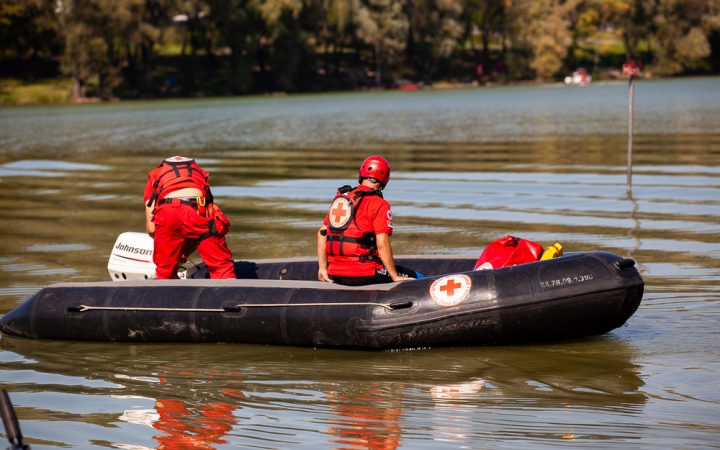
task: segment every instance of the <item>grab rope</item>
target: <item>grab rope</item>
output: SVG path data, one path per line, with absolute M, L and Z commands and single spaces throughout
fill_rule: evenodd
M 187 308 L 176 308 L 120 307 L 100 307 L 83 305 L 73 308 L 67 308 L 71 311 L 83 312 L 95 310 L 116 311 L 155 311 L 178 312 L 226 312 L 240 309 L 244 307 L 302 307 L 327 306 L 361 306 L 366 305 L 379 306 L 389 310 L 393 310 L 407 308 L 411 306 L 412 302 L 406 302 L 391 304 L 387 304 L 368 302 L 355 303 L 347 302 L 337 302 L 333 303 L 307 303 L 285 304 L 278 303 L 274 304 L 238 304 L 234 307 L 215 309 Z

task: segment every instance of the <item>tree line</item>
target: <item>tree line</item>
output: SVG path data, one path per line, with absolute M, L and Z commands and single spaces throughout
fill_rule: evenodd
M 17 63 L 40 58 L 59 60 L 59 72 L 72 79 L 74 97 L 81 98 L 91 94 L 108 100 L 114 96 L 199 95 L 226 95 L 280 91 L 296 92 L 391 85 L 401 78 L 429 84 L 440 79 L 518 80 L 559 78 L 583 64 L 589 71 L 634 60 L 643 62 L 652 73 L 663 76 L 687 73 L 718 73 L 720 69 L 720 0 L 0 0 L 0 59 Z M 609 51 L 614 44 L 621 50 Z

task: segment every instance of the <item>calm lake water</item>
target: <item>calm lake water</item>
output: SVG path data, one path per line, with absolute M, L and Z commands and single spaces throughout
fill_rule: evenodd
M 0 337 L 0 385 L 9 391 L 27 441 L 34 448 L 382 448 L 720 448 L 720 77 L 637 82 L 635 90 L 635 161 L 632 196 L 626 196 L 627 83 L 621 82 L 578 87 L 553 86 L 503 87 L 440 91 L 366 93 L 213 100 L 130 102 L 102 105 L 0 108 L 0 313 L 8 312 L 46 284 L 60 281 L 108 281 L 107 260 L 116 237 L 124 231 L 144 231 L 142 192 L 147 172 L 168 155 L 194 156 L 211 173 L 216 199 L 234 223 L 227 240 L 237 259 L 313 256 L 314 236 L 337 186 L 354 182 L 360 161 L 372 153 L 388 157 L 394 172 L 385 194 L 393 206 L 396 229 L 392 239 L 395 255 L 436 254 L 476 256 L 493 240 L 510 233 L 547 245 L 560 241 L 566 251 L 607 250 L 636 260 L 647 285 L 642 305 L 626 326 L 600 337 L 537 345 L 429 349 L 380 353 L 241 345 L 181 345 L 84 343 Z

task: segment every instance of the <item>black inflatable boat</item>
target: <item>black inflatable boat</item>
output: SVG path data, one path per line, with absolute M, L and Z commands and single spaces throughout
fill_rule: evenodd
M 0 331 L 6 334 L 38 339 L 63 339 L 97 341 L 167 342 L 219 342 L 345 348 L 382 349 L 458 345 L 484 345 L 554 340 L 603 334 L 623 325 L 638 308 L 642 298 L 644 283 L 633 261 L 607 252 L 569 253 L 559 258 L 494 270 L 472 271 L 475 259 L 434 257 L 398 258 L 396 263 L 422 272 L 427 278 L 399 283 L 361 287 L 348 287 L 316 281 L 318 263 L 314 260 L 268 260 L 253 262 L 236 262 L 237 280 L 192 279 L 165 281 L 151 280 L 53 284 L 43 289 L 0 319 Z

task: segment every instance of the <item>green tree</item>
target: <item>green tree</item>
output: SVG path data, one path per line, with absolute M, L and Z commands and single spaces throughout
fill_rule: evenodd
M 133 11 L 137 9 L 142 0 L 58 0 L 59 10 L 65 26 L 65 52 L 63 62 L 63 70 L 73 78 L 73 97 L 77 99 L 85 97 L 88 84 L 93 77 L 97 79 L 98 95 L 104 100 L 112 99 L 113 89 L 122 82 L 120 71 L 122 60 L 119 45 L 123 36 L 127 36 L 132 28 L 133 20 Z
M 226 92 L 232 94 L 242 94 L 251 92 L 256 88 L 253 78 L 253 69 L 256 65 L 256 55 L 260 42 L 260 37 L 264 29 L 264 22 L 257 10 L 248 7 L 248 0 L 209 0 L 210 12 L 208 19 L 214 22 L 217 31 L 216 36 L 216 47 L 229 49 L 229 65 L 224 77 Z
M 507 61 L 510 74 L 515 78 L 525 77 L 526 70 L 531 70 L 538 79 L 550 78 L 556 75 L 564 66 L 564 61 L 568 54 L 568 49 L 572 43 L 572 24 L 568 17 L 581 0 L 513 0 L 507 2 L 505 10 L 506 20 L 505 26 L 512 49 Z
M 304 3 L 300 0 L 250 0 L 249 7 L 257 12 L 262 19 L 262 31 L 260 35 L 256 55 L 261 77 L 260 84 L 262 90 L 296 91 L 301 90 L 315 90 L 317 73 L 315 57 L 316 53 L 311 44 L 317 20 L 317 3 Z
M 490 53 L 490 40 L 493 35 L 500 36 L 503 47 L 503 54 L 507 50 L 505 46 L 505 14 L 506 4 L 511 5 L 512 2 L 504 0 L 469 0 L 465 9 L 465 21 L 466 27 L 465 34 L 470 41 L 470 45 L 475 57 L 476 63 L 482 63 L 485 73 L 489 73 L 492 69 Z M 479 34 L 482 44 L 480 49 L 477 48 L 474 35 Z
M 5 58 L 9 50 L 14 52 L 15 57 L 23 58 L 28 56 L 37 57 L 42 54 L 53 55 L 61 52 L 60 27 L 59 19 L 55 10 L 55 1 L 49 0 L 0 0 L 0 57 Z
M 349 44 L 354 32 L 352 19 L 355 13 L 358 2 L 354 0 L 318 0 L 320 15 L 319 28 L 317 33 L 319 42 L 323 44 L 323 57 L 324 67 L 326 71 L 332 70 L 333 76 L 338 76 L 340 68 L 340 58 L 342 50 L 345 46 Z M 332 53 L 332 64 L 330 61 Z
M 357 34 L 360 39 L 373 48 L 376 70 L 375 76 L 377 86 L 381 85 L 383 76 L 383 70 L 397 64 L 397 59 L 406 46 L 407 40 L 408 21 L 403 12 L 403 0 L 362 0 L 357 8 L 354 20 L 357 26 Z
M 657 74 L 668 75 L 679 73 L 685 70 L 693 70 L 707 67 L 708 63 L 707 59 L 712 53 L 709 37 L 720 30 L 720 3 L 716 0 L 659 0 L 657 11 L 652 23 L 655 28 L 655 37 L 657 45 L 653 70 Z
M 416 68 L 418 75 L 427 82 L 431 82 L 435 71 L 440 61 L 447 59 L 456 49 L 464 30 L 461 19 L 464 8 L 461 0 L 408 0 L 405 9 L 407 14 L 408 30 L 407 54 L 411 64 Z

